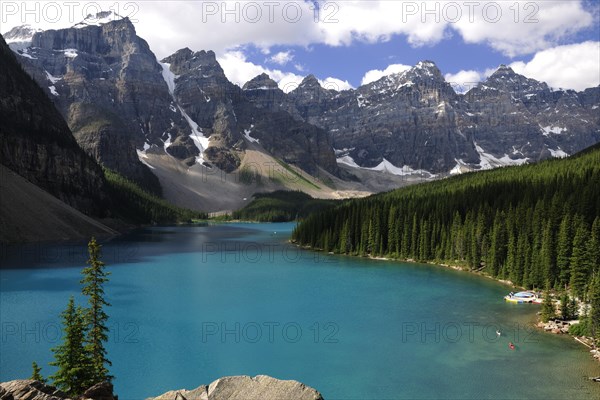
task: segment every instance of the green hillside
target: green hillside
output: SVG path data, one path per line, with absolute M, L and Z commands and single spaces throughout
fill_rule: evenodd
M 110 209 L 114 216 L 125 221 L 136 224 L 164 224 L 180 222 L 189 222 L 194 219 L 205 219 L 209 216 L 207 214 L 181 208 L 173 205 L 165 200 L 147 192 L 141 188 L 135 183 L 125 178 L 112 170 L 104 169 L 107 185 L 107 189 L 110 200 Z
M 272 193 L 260 194 L 255 194 L 252 202 L 242 209 L 233 213 L 233 219 L 264 222 L 286 222 L 304 218 L 312 212 L 320 211 L 332 207 L 339 203 L 333 200 L 327 200 L 315 199 L 305 193 L 297 191 L 277 191 Z
M 555 288 L 569 286 L 577 296 L 582 296 L 593 272 L 600 264 L 600 146 L 596 146 L 568 159 L 546 161 L 536 164 L 472 173 L 447 179 L 405 188 L 363 199 L 347 201 L 335 208 L 313 214 L 304 220 L 293 233 L 293 240 L 300 244 L 323 250 L 352 255 L 385 257 L 454 264 L 483 271 L 491 276 L 510 280 L 516 284 L 528 287 L 543 287 L 548 280 Z

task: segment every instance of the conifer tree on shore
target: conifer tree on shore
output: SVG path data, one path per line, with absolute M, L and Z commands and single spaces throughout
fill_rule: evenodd
M 92 238 L 88 245 L 89 256 L 88 267 L 84 268 L 82 272 L 84 278 L 80 281 L 83 285 L 82 293 L 88 297 L 88 301 L 89 307 L 86 311 L 85 320 L 87 328 L 86 343 L 86 350 L 91 358 L 92 366 L 91 377 L 94 383 L 109 381 L 112 379 L 107 368 L 111 363 L 108 359 L 106 350 L 104 344 L 108 339 L 108 328 L 107 324 L 108 316 L 104 310 L 105 307 L 110 305 L 105 298 L 104 285 L 108 280 L 109 273 L 104 270 L 105 264 L 100 260 L 101 254 L 101 247 L 97 242 L 95 238 Z
M 105 298 L 104 285 L 108 280 L 109 273 L 104 270 L 105 264 L 100 260 L 101 254 L 101 247 L 93 237 L 88 244 L 89 258 L 87 262 L 88 266 L 82 270 L 83 278 L 79 283 L 83 284 L 82 294 L 88 298 L 89 309 L 76 306 L 74 296 L 70 297 L 67 307 L 61 315 L 62 320 L 63 342 L 52 349 L 55 360 L 49 364 L 57 367 L 57 371 L 50 378 L 55 386 L 74 398 L 80 395 L 87 389 L 95 384 L 111 380 L 107 366 L 111 366 L 104 344 L 108 339 L 107 315 L 103 308 L 110 305 Z M 43 381 L 40 372 L 41 370 L 34 361 L 32 379 Z
M 81 307 L 75 305 L 75 301 L 73 296 L 71 296 L 66 309 L 61 315 L 63 328 L 63 342 L 52 349 L 55 360 L 49 364 L 58 368 L 55 374 L 50 377 L 56 387 L 68 394 L 70 396 L 76 396 L 82 394 L 84 390 L 88 388 L 90 381 L 91 361 L 85 349 L 85 330 L 84 313 Z
M 543 301 L 541 313 L 541 318 L 544 323 L 549 321 L 553 317 L 555 313 L 554 303 L 550 294 L 550 285 L 549 280 L 546 285 L 546 288 L 543 295 Z
M 41 375 L 41 367 L 39 367 L 37 363 L 35 362 L 36 361 L 32 362 L 32 374 L 31 379 L 34 380 L 44 383 L 46 382 L 45 378 Z

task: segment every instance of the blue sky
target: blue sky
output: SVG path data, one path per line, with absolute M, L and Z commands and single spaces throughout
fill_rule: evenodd
M 214 50 L 229 79 L 240 85 L 265 71 L 283 87 L 298 83 L 310 72 L 326 84 L 331 83 L 340 88 L 354 87 L 393 72 L 399 72 L 425 59 L 434 61 L 449 81 L 461 83 L 484 80 L 500 64 L 510 65 L 517 72 L 548 83 L 552 87 L 579 89 L 600 85 L 600 0 L 519 0 L 501 1 L 479 0 L 476 8 L 469 8 L 469 1 L 437 0 L 381 0 L 336 1 L 332 0 L 267 0 L 213 1 L 205 0 L 139 1 L 102 1 L 78 3 L 70 14 L 64 9 L 59 20 L 50 21 L 42 16 L 41 20 L 32 21 L 32 15 L 23 15 L 21 2 L 2 1 L 0 33 L 25 23 L 51 29 L 72 26 L 90 12 L 111 9 L 133 20 L 139 35 L 147 40 L 159 59 L 187 46 L 193 50 Z M 314 19 L 314 3 L 324 9 L 319 20 Z M 294 12 L 299 13 L 299 18 L 293 19 Z M 52 2 L 64 7 L 66 3 Z
M 367 71 L 375 69 L 384 70 L 389 64 L 397 64 L 414 65 L 423 60 L 429 60 L 434 61 L 443 73 L 453 73 L 466 69 L 484 70 L 490 67 L 515 61 L 503 55 L 485 45 L 473 44 L 465 44 L 460 38 L 456 36 L 434 45 L 414 48 L 409 45 L 404 37 L 396 36 L 385 42 L 373 44 L 358 42 L 346 47 L 333 47 L 321 44 L 311 46 L 307 49 L 300 46 L 291 47 L 283 46 L 277 46 L 272 49 L 273 53 L 292 50 L 294 55 L 294 60 L 282 70 L 303 74 L 311 73 L 318 77 L 335 76 L 340 79 L 349 81 L 354 87 L 358 86 Z M 250 62 L 269 65 L 265 60 L 269 57 L 260 52 L 258 48 L 252 47 L 244 51 Z M 296 63 L 304 67 L 305 72 L 299 72 L 293 67 Z

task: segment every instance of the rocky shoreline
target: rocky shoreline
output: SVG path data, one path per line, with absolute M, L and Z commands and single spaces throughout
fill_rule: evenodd
M 324 400 L 318 391 L 297 381 L 289 380 L 285 381 L 262 375 L 254 377 L 244 376 L 223 377 L 208 385 L 204 385 L 192 390 L 174 390 L 146 400 Z M 0 400 L 118 400 L 118 396 L 113 393 L 113 385 L 107 382 L 98 384 L 85 391 L 83 395 L 75 399 L 70 399 L 67 395 L 56 388 L 34 380 L 15 380 L 7 382 L 0 383 Z

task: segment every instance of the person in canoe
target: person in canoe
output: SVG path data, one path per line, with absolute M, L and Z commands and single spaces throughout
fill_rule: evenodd
M 514 350 L 515 350 L 515 345 L 511 342 L 510 341 L 508 345 L 509 349 Z

